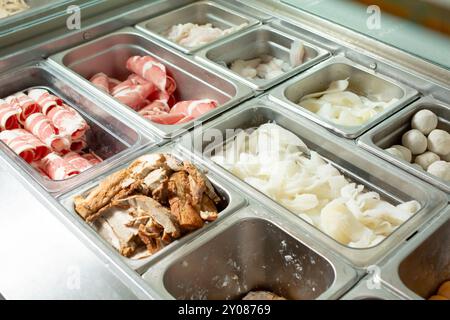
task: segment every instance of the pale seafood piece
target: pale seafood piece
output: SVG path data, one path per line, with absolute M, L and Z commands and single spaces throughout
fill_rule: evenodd
M 417 129 L 423 133 L 424 135 L 428 135 L 432 130 L 436 129 L 436 128 L 438 124 L 438 118 L 435 113 L 427 109 L 423 109 L 423 110 L 418 111 L 413 117 L 411 121 L 411 126 L 413 129 Z
M 403 134 L 402 139 L 402 145 L 409 149 L 413 155 L 416 155 L 421 154 L 427 150 L 427 139 L 419 130 L 415 129 L 411 129 Z
M 433 152 L 440 156 L 446 155 L 450 153 L 450 133 L 444 130 L 438 129 L 433 129 L 428 136 L 428 150 Z
M 428 167 L 427 172 L 435 176 L 444 180 L 445 181 L 450 181 L 450 162 L 442 161 L 437 161 L 433 163 Z
M 296 67 L 302 64 L 305 56 L 305 49 L 301 41 L 297 39 L 291 43 L 291 45 L 289 53 L 289 59 L 291 67 Z
M 212 157 L 214 161 L 257 189 L 298 215 L 305 220 L 327 233 L 340 242 L 353 247 L 364 247 L 376 245 L 400 225 L 420 209 L 420 204 L 415 201 L 406 202 L 396 206 L 392 205 L 381 199 L 379 194 L 373 191 L 364 191 L 364 186 L 351 183 L 332 165 L 315 152 L 309 150 L 302 140 L 291 132 L 273 123 L 262 124 L 259 128 L 240 132 Z

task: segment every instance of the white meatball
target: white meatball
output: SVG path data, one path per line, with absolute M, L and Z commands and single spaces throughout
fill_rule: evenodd
M 431 174 L 446 181 L 450 181 L 450 163 L 445 161 L 438 161 L 436 162 L 435 162 L 429 166 L 427 171 Z
M 402 139 L 402 144 L 411 151 L 412 154 L 415 155 L 420 154 L 426 151 L 427 147 L 427 139 L 420 131 L 416 129 L 412 129 L 403 134 Z
M 412 154 L 410 150 L 407 148 L 401 145 L 394 145 L 390 148 L 394 148 L 398 150 L 402 153 L 404 161 L 411 162 L 412 158 Z
M 436 129 L 438 122 L 438 117 L 432 111 L 425 109 L 423 109 L 416 113 L 413 117 L 411 121 L 411 125 L 413 129 L 417 129 L 423 133 L 424 135 L 428 135 L 432 130 Z
M 450 134 L 447 132 L 443 130 L 439 129 L 432 130 L 428 137 L 428 149 L 433 152 L 439 155 L 446 155 L 450 153 Z
M 441 155 L 441 159 L 445 161 L 450 162 L 450 152 L 449 154 L 442 156 Z
M 425 170 L 427 170 L 430 165 L 435 162 L 440 160 L 440 157 L 434 153 L 430 151 L 428 151 L 418 156 L 417 155 L 414 162 L 419 165 Z
M 403 153 L 398 149 L 393 147 L 390 148 L 385 149 L 385 151 L 389 153 L 395 157 L 396 157 L 400 159 L 405 160 L 404 157 Z

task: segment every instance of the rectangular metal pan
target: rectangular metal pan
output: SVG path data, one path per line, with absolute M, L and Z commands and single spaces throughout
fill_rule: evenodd
M 407 162 L 395 157 L 383 150 L 397 144 L 401 144 L 401 138 L 404 133 L 411 128 L 411 119 L 415 113 L 423 109 L 428 109 L 435 113 L 438 117 L 438 128 L 445 130 L 450 133 L 450 106 L 428 96 L 416 101 L 393 116 L 380 124 L 363 135 L 358 140 L 358 144 L 365 149 L 408 172 L 428 182 L 447 193 L 450 202 L 450 183 L 442 180 L 428 173 L 424 170 L 419 169 Z
M 105 160 L 103 162 L 74 177 L 65 180 L 55 181 L 42 177 L 39 173 L 2 142 L 0 142 L 0 149 L 3 155 L 10 161 L 17 163 L 20 168 L 20 174 L 25 175 L 35 180 L 47 191 L 53 195 L 57 196 L 83 183 L 104 172 L 108 171 L 111 167 L 125 159 L 133 152 L 144 146 L 151 144 L 156 145 L 160 140 L 155 137 L 145 135 L 130 122 L 125 119 L 111 115 L 100 101 L 84 90 L 78 88 L 71 82 L 56 74 L 52 68 L 44 61 L 37 61 L 9 71 L 0 75 L 0 97 L 4 98 L 14 93 L 36 87 L 44 88 L 63 99 L 66 103 L 78 111 L 82 117 L 86 120 L 90 127 L 87 133 L 87 141 L 92 150 Z
M 328 57 L 329 53 L 325 50 L 309 43 L 299 36 L 294 36 L 283 32 L 267 25 L 262 25 L 245 31 L 196 53 L 195 57 L 206 64 L 217 69 L 242 82 L 256 90 L 260 91 L 265 90 L 287 79 L 292 76 L 305 70 Z M 305 52 L 305 57 L 302 64 L 272 79 L 249 79 L 241 76 L 230 69 L 231 63 L 238 59 L 247 60 L 257 58 L 264 54 L 268 54 L 289 63 L 289 54 L 291 45 L 296 40 L 300 40 L 304 46 Z
M 193 48 L 187 48 L 172 41 L 165 37 L 162 33 L 166 31 L 174 25 L 181 24 L 192 23 L 200 25 L 210 23 L 215 27 L 221 28 L 222 30 L 233 27 L 237 27 L 245 23 L 248 24 L 235 33 L 259 23 L 257 19 L 216 3 L 208 1 L 199 1 L 194 3 L 142 22 L 136 25 L 138 29 L 184 53 L 190 54 L 205 47 L 210 45 L 218 40 Z M 228 36 L 224 36 L 219 39 L 223 39 Z
M 360 65 L 342 56 L 336 56 L 321 63 L 274 89 L 270 93 L 270 98 L 285 107 L 290 109 L 306 118 L 317 123 L 340 136 L 351 139 L 356 138 L 375 125 L 398 111 L 406 105 L 414 100 L 419 93 L 415 90 L 399 82 Z M 391 107 L 380 113 L 364 124 L 360 126 L 350 127 L 338 125 L 321 117 L 297 104 L 300 99 L 307 94 L 322 91 L 328 88 L 329 84 L 333 81 L 346 79 L 349 78 L 349 90 L 361 95 L 379 95 L 383 100 L 388 101 L 394 98 L 399 99 Z
M 375 246 L 363 249 L 349 247 L 341 244 L 311 225 L 298 218 L 298 226 L 316 238 L 318 242 L 325 244 L 350 261 L 358 267 L 364 268 L 379 261 L 398 246 L 424 222 L 430 219 L 442 209 L 448 203 L 445 194 L 416 178 L 383 161 L 358 147 L 353 143 L 345 139 L 337 137 L 323 128 L 269 101 L 264 97 L 256 98 L 244 104 L 207 124 L 202 128 L 194 131 L 190 135 L 186 135 L 181 143 L 187 152 L 194 152 L 198 157 L 198 161 L 202 161 L 208 164 L 227 179 L 231 181 L 252 198 L 277 212 L 290 212 L 267 196 L 236 177 L 209 159 L 209 155 L 204 154 L 205 150 L 212 150 L 224 142 L 232 134 L 227 130 L 251 128 L 270 121 L 274 122 L 297 135 L 312 150 L 317 152 L 336 167 L 348 178 L 359 184 L 365 185 L 366 189 L 378 192 L 383 199 L 394 204 L 412 200 L 417 200 L 421 205 L 421 210 L 400 226 L 384 240 Z
M 438 218 L 422 228 L 418 232 L 411 240 L 394 255 L 393 255 L 381 265 L 380 278 L 383 284 L 387 286 L 405 298 L 415 300 L 428 299 L 430 296 L 435 295 L 440 285 L 445 281 L 450 280 L 450 207 L 447 207 Z
M 174 254 L 167 257 L 144 273 L 143 277 L 159 294 L 161 299 L 211 300 L 240 299 L 250 290 L 267 290 L 289 299 L 336 299 L 356 282 L 359 276 L 357 271 L 328 252 L 320 248 L 291 223 L 292 215 L 269 211 L 256 205 L 251 205 L 226 218 L 208 232 L 179 248 Z
M 402 298 L 394 293 L 387 289 L 375 275 L 369 274 L 362 279 L 351 289 L 343 296 L 339 300 L 402 300 Z
M 62 52 L 50 57 L 50 61 L 57 66 L 67 76 L 74 77 L 80 85 L 87 87 L 106 103 L 120 111 L 124 116 L 133 120 L 165 139 L 173 138 L 187 131 L 193 126 L 195 121 L 204 121 L 232 107 L 253 95 L 252 90 L 238 82 L 230 80 L 222 75 L 209 71 L 197 63 L 147 38 L 138 31 L 132 28 L 125 28 L 116 32 L 71 49 Z M 142 117 L 130 108 L 122 104 L 108 94 L 95 87 L 87 80 L 97 72 L 104 72 L 109 76 L 113 76 L 122 79 L 131 73 L 126 69 L 125 64 L 128 58 L 135 55 L 150 55 L 161 61 L 166 67 L 177 83 L 178 87 L 175 95 L 178 100 L 193 100 L 207 98 L 214 99 L 219 102 L 219 106 L 213 110 L 190 122 L 176 125 L 164 125 L 151 122 Z
M 206 231 L 213 225 L 220 223 L 223 217 L 234 212 L 239 208 L 245 205 L 246 201 L 239 193 L 235 191 L 232 185 L 211 172 L 204 165 L 200 165 L 193 161 L 192 162 L 198 167 L 206 171 L 209 178 L 219 195 L 224 198 L 224 208 L 219 214 L 219 218 L 215 221 L 173 242 L 152 256 L 138 260 L 136 260 L 121 256 L 119 252 L 108 243 L 87 223 L 75 212 L 73 200 L 74 196 L 87 193 L 99 184 L 98 183 L 109 175 L 129 165 L 129 163 L 122 165 L 111 170 L 107 173 L 87 184 L 65 195 L 59 199 L 61 204 L 64 206 L 68 214 L 75 216 L 83 227 L 83 232 L 91 233 L 100 242 L 104 243 L 110 250 L 106 255 L 113 255 L 124 260 L 130 267 L 140 273 L 151 265 L 153 265 L 163 257 L 171 253 L 176 248 L 191 241 L 200 234 Z M 137 158 L 141 155 L 151 153 L 170 153 L 182 160 L 193 160 L 177 148 L 175 144 L 172 143 L 160 148 L 148 148 L 135 153 L 133 159 Z

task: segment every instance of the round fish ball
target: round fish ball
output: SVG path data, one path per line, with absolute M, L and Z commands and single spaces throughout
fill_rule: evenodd
M 405 160 L 403 154 L 399 149 L 393 147 L 385 149 L 385 151 L 389 153 L 395 157 Z
M 450 152 L 449 154 L 442 156 L 441 155 L 441 159 L 445 161 L 450 162 Z
M 450 162 L 442 161 L 437 161 L 433 163 L 428 167 L 427 172 L 435 176 L 444 180 L 445 181 L 450 181 Z
M 412 154 L 410 150 L 407 148 L 401 145 L 394 145 L 390 148 L 394 148 L 398 150 L 402 153 L 404 161 L 411 162 L 412 158 Z
M 423 133 L 424 135 L 428 135 L 432 130 L 436 129 L 438 122 L 438 117 L 431 111 L 427 109 L 423 109 L 416 113 L 413 117 L 411 121 L 411 125 L 413 129 L 417 129 Z
M 402 142 L 403 146 L 409 149 L 413 155 L 421 154 L 426 151 L 427 147 L 427 139 L 420 131 L 416 129 L 412 129 L 403 134 L 402 138 Z
M 435 162 L 440 160 L 440 157 L 434 153 L 430 151 L 428 151 L 424 153 L 415 157 L 415 161 L 414 162 L 419 165 L 425 170 L 427 170 L 430 165 Z
M 450 153 L 450 134 L 447 132 L 443 130 L 439 129 L 432 130 L 428 137 L 428 149 L 433 152 L 439 155 L 446 155 Z
M 450 299 L 450 280 L 445 282 L 440 286 L 440 287 L 437 294 L 441 296 L 446 297 L 448 299 Z

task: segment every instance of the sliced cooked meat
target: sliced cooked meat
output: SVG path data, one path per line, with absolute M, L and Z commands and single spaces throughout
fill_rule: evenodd
M 250 291 L 247 295 L 242 298 L 242 300 L 287 300 L 283 297 L 281 297 L 271 292 L 267 291 Z
M 149 225 L 150 221 L 157 223 L 161 228 L 164 235 L 170 236 L 171 239 L 175 239 L 181 236 L 180 229 L 179 225 L 175 218 L 169 210 L 153 199 L 149 197 L 142 195 L 137 195 L 127 198 L 113 201 L 113 204 L 122 207 L 132 208 L 140 215 L 150 216 L 150 218 L 146 225 Z M 146 228 L 147 232 L 150 228 Z
M 209 197 L 208 195 L 204 194 L 202 200 L 201 204 L 200 215 L 203 220 L 209 221 L 213 221 L 217 219 L 218 215 L 217 209 L 214 203 Z
M 131 178 L 139 179 L 143 179 L 152 171 L 159 168 L 166 166 L 165 162 L 165 158 L 163 154 L 149 154 L 142 156 L 137 159 L 129 166 L 130 174 Z
M 106 178 L 84 198 L 83 196 L 75 196 L 74 201 L 75 209 L 78 214 L 85 219 L 91 215 L 95 213 L 100 209 L 107 205 L 114 196 L 122 190 L 122 182 L 127 178 L 128 174 L 127 169 L 123 169 L 111 175 Z
M 165 246 L 165 244 L 160 238 L 156 237 L 154 237 L 154 233 L 151 233 L 147 231 L 145 226 L 144 225 L 140 225 L 139 230 L 139 236 L 142 241 L 146 246 L 148 251 L 152 254 L 155 253 L 160 250 Z
M 200 203 L 203 193 L 206 193 L 215 203 L 219 203 L 221 200 L 219 196 L 215 192 L 214 188 L 209 180 L 202 171 L 198 170 L 196 166 L 195 166 L 189 162 L 184 162 L 184 166 L 185 170 L 189 173 L 189 179 L 191 191 L 193 194 L 195 204 Z
M 105 222 L 109 225 L 119 241 L 120 246 L 119 250 L 121 254 L 127 257 L 133 254 L 136 248 L 136 244 L 134 239 L 138 234 L 138 228 L 128 227 L 125 225 L 129 222 L 130 216 L 124 208 L 113 205 L 101 209 L 101 216 Z M 108 227 L 102 226 L 106 229 Z
M 183 163 L 173 156 L 169 154 L 164 154 L 166 161 L 167 166 L 173 171 L 175 171 L 175 172 L 183 170 Z
M 191 231 L 203 227 L 203 221 L 200 216 L 198 211 L 195 210 L 192 197 L 190 193 L 188 174 L 184 171 L 180 171 L 173 173 L 169 180 L 168 192 L 169 194 L 169 202 L 172 214 L 178 219 L 182 231 Z

